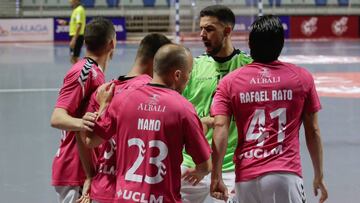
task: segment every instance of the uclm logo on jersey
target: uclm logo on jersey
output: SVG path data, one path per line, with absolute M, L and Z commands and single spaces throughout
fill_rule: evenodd
M 347 27 L 348 21 L 348 17 L 343 17 L 338 20 L 335 20 L 332 24 L 332 28 L 331 26 L 332 31 L 336 36 L 340 36 L 344 34 L 348 29 L 348 25 Z
M 119 199 L 130 200 L 134 202 L 145 203 L 163 203 L 163 196 L 158 196 L 151 194 L 147 196 L 145 193 L 138 192 L 136 191 L 132 191 L 124 189 L 125 190 L 119 189 L 121 190 L 117 191 L 117 196 Z
M 302 33 L 306 36 L 310 36 L 317 31 L 317 25 L 318 19 L 317 17 L 313 17 L 311 18 L 307 21 L 303 21 L 301 25 L 301 29 Z

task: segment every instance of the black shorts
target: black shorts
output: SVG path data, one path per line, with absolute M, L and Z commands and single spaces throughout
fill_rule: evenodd
M 70 48 L 70 55 L 74 57 L 79 57 L 81 52 L 81 49 L 83 45 L 84 41 L 84 37 L 83 35 L 79 35 L 76 41 L 74 49 Z M 71 39 L 69 40 L 71 40 L 73 36 L 71 36 Z

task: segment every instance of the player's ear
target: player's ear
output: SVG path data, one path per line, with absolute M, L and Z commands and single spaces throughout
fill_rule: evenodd
M 226 25 L 228 26 L 225 26 L 224 30 L 224 34 L 225 36 L 229 36 L 232 30 L 231 26 L 230 25 Z
M 115 49 L 116 45 L 116 38 L 112 38 L 114 39 L 110 40 L 109 45 L 110 45 L 110 49 Z
M 181 79 L 181 70 L 178 69 L 174 72 L 175 80 L 178 81 Z

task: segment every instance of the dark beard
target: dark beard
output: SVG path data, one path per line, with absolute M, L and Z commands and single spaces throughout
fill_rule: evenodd
M 207 52 L 208 55 L 213 56 L 214 56 L 219 53 L 222 48 L 222 45 L 214 48 L 209 52 Z

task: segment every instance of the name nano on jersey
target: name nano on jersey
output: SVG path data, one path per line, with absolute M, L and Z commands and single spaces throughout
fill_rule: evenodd
M 180 189 L 182 154 L 183 147 L 193 158 L 196 164 L 202 163 L 209 159 L 211 150 L 202 131 L 201 123 L 196 114 L 195 110 L 190 103 L 177 92 L 161 85 L 152 84 L 148 84 L 134 89 L 125 90 L 120 94 L 114 96 L 106 111 L 99 117 L 94 128 L 95 133 L 105 139 L 114 138 L 117 145 L 116 156 L 117 171 L 116 178 L 116 189 L 115 202 L 151 202 L 155 203 L 170 202 L 181 202 Z
M 113 137 L 106 142 L 102 144 L 95 149 L 95 155 L 96 165 L 95 163 L 97 173 L 93 179 L 92 178 L 90 197 L 94 200 L 105 203 L 110 202 L 112 203 L 115 196 L 116 190 L 116 157 L 117 143 Z M 115 84 L 114 91 L 116 95 L 121 94 L 125 90 L 138 87 L 147 84 L 152 78 L 148 75 L 144 74 L 135 77 L 131 77 L 121 76 L 113 82 Z M 92 95 L 87 108 L 87 112 L 94 112 L 99 110 L 99 104 L 96 98 L 96 91 Z

